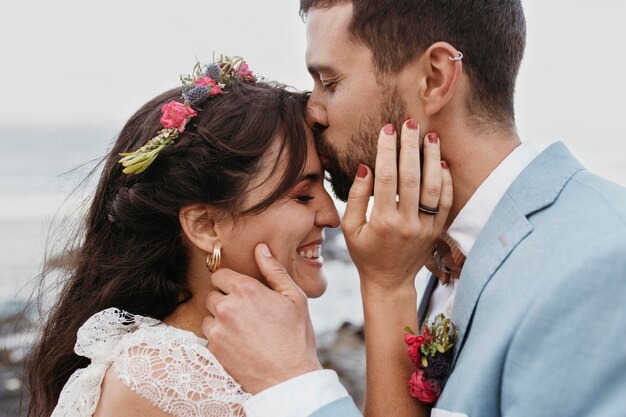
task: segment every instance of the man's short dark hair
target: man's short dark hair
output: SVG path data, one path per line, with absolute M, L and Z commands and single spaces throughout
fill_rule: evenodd
M 353 17 L 349 29 L 352 35 L 373 50 L 374 64 L 381 73 L 395 73 L 434 43 L 440 41 L 448 42 L 464 54 L 463 67 L 470 80 L 471 88 L 467 104 L 476 119 L 510 125 L 514 124 L 514 95 L 515 83 L 525 48 L 526 26 L 521 0 L 353 0 Z M 300 13 L 304 18 L 311 8 L 329 8 L 336 5 L 348 3 L 352 0 L 300 0 Z

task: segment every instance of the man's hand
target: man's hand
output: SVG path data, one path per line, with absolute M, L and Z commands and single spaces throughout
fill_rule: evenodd
M 413 286 L 414 277 L 432 256 L 436 239 L 440 236 L 452 204 L 452 179 L 446 163 L 440 160 L 439 137 L 435 134 L 428 134 L 423 142 L 424 165 L 423 176 L 420 169 L 420 135 L 419 128 L 414 120 L 409 120 L 402 127 L 400 155 L 397 164 L 397 135 L 392 125 L 388 125 L 380 131 L 374 176 L 369 168 L 362 165 L 350 191 L 342 226 L 350 254 L 359 272 L 363 289 L 375 289 L 384 293 Z M 373 188 L 374 201 L 370 220 L 366 219 L 366 211 Z M 438 209 L 438 214 L 432 215 L 419 211 L 420 203 L 427 208 Z
M 255 250 L 255 257 L 260 270 L 272 288 L 267 288 L 256 279 L 227 269 L 220 269 L 213 274 L 211 279 L 216 290 L 208 295 L 206 304 L 213 317 L 207 317 L 203 324 L 203 331 L 208 341 L 209 348 L 229 374 L 237 380 L 245 391 L 254 394 L 286 380 L 311 371 L 322 369 L 316 355 L 315 337 L 309 315 L 307 297 L 287 273 L 283 266 L 274 259 L 265 244 L 259 244 Z

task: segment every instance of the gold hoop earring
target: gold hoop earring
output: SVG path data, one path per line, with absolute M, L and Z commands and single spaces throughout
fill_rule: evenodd
M 212 253 L 208 253 L 205 262 L 207 269 L 212 273 L 216 271 L 219 268 L 221 260 L 221 249 L 219 246 L 215 245 Z

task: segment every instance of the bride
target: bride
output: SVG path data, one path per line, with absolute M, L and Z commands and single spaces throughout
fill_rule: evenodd
M 340 218 L 323 184 L 323 172 L 306 119 L 307 95 L 288 91 L 278 85 L 259 82 L 243 60 L 225 58 L 207 66 L 196 65 L 191 76 L 182 77 L 184 87 L 168 91 L 142 106 L 124 126 L 104 162 L 102 174 L 84 222 L 83 240 L 74 257 L 64 286 L 45 323 L 28 364 L 29 417 L 117 417 L 132 416 L 227 417 L 244 415 L 242 404 L 250 397 L 225 371 L 212 354 L 200 327 L 209 314 L 204 301 L 212 289 L 210 276 L 217 268 L 228 268 L 264 280 L 254 259 L 254 247 L 265 241 L 307 297 L 319 297 L 326 289 L 321 252 L 325 227 L 339 227 Z

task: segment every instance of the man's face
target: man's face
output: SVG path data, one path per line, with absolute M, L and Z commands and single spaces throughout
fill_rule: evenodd
M 345 201 L 360 162 L 374 168 L 378 135 L 381 128 L 388 123 L 392 123 L 398 128 L 408 117 L 405 100 L 399 95 L 396 80 L 389 76 L 378 76 L 374 67 L 371 50 L 363 44 L 352 39 L 348 29 L 352 16 L 352 2 L 327 9 L 311 9 L 307 16 L 307 42 L 306 62 L 314 83 L 309 105 L 310 115 L 314 130 L 317 150 L 325 170 L 329 172 L 333 189 L 338 198 Z

